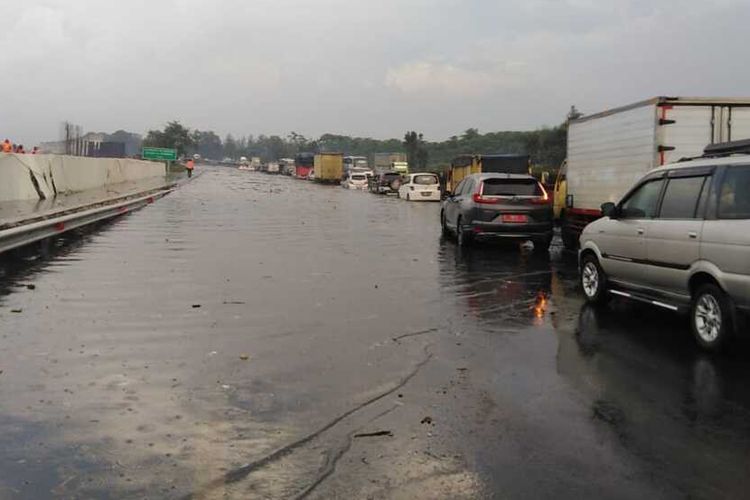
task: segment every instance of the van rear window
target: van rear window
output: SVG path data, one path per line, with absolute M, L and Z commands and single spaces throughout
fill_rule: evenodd
M 532 179 L 487 179 L 482 182 L 481 194 L 484 196 L 542 196 L 543 192 L 538 182 Z

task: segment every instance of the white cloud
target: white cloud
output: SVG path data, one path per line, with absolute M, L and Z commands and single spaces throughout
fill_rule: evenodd
M 515 86 L 522 83 L 526 65 L 522 63 L 496 63 L 485 66 L 479 65 L 457 65 L 446 63 L 424 61 L 404 64 L 387 70 L 385 78 L 385 85 L 389 88 L 407 94 L 417 95 L 430 98 L 439 97 L 450 99 L 471 99 L 484 97 L 492 93 Z

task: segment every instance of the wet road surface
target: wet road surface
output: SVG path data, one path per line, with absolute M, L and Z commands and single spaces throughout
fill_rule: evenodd
M 256 173 L 214 168 L 153 205 L 82 235 L 57 242 L 41 257 L 27 253 L 3 258 L 0 291 L 0 498 L 706 498 L 747 497 L 750 440 L 748 347 L 740 345 L 724 356 L 705 356 L 693 346 L 683 318 L 617 301 L 601 311 L 585 307 L 577 287 L 575 262 L 555 248 L 549 257 L 537 257 L 527 248 L 482 247 L 463 251 L 439 236 L 438 204 L 420 204 Z

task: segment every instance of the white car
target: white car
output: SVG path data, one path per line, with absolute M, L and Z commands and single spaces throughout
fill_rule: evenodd
M 368 187 L 368 177 L 366 173 L 362 172 L 351 172 L 345 180 L 343 181 L 342 186 L 345 188 L 355 190 L 366 190 Z
M 437 175 L 432 173 L 414 173 L 403 176 L 403 181 L 398 191 L 399 198 L 409 201 L 441 201 L 441 196 L 440 183 Z

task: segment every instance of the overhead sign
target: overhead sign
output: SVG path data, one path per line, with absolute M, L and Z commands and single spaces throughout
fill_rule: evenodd
M 142 158 L 146 160 L 171 161 L 175 161 L 177 158 L 177 152 L 175 149 L 163 148 L 147 147 L 142 148 Z

